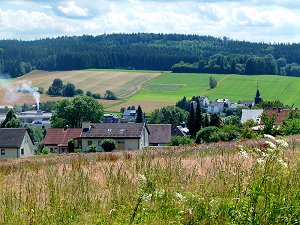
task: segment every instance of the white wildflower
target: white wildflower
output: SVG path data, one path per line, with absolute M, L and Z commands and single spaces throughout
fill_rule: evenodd
M 258 158 L 257 161 L 258 164 L 263 165 L 265 164 L 265 160 L 264 160 L 260 158 Z
M 112 208 L 109 212 L 109 214 L 113 214 L 111 213 L 117 210 L 113 208 L 113 210 Z
M 265 145 L 266 143 L 270 148 L 275 149 L 276 147 L 276 146 L 273 142 L 269 141 L 265 141 Z
M 268 134 L 264 134 L 264 137 L 272 140 L 276 140 L 274 136 Z
M 276 140 L 276 143 L 281 146 L 285 148 L 288 148 L 289 146 L 289 145 L 285 140 L 279 139 L 280 140 Z
M 145 176 L 141 174 L 138 174 L 137 178 L 138 182 L 142 183 L 146 183 L 147 180 Z
M 244 159 L 249 158 L 249 156 L 247 152 L 243 150 L 242 151 L 241 149 L 240 154 Z
M 165 190 L 163 189 L 158 189 L 157 191 L 156 189 L 154 195 L 158 198 L 162 198 L 164 196 L 165 192 Z
M 262 151 L 258 148 L 255 150 L 259 153 L 262 153 Z
M 270 155 L 264 152 L 261 152 L 261 156 L 264 157 L 268 157 Z
M 278 159 L 277 161 L 283 168 L 287 168 L 287 163 L 281 159 Z
M 238 147 L 237 147 L 240 151 L 244 151 L 244 147 L 242 145 L 238 145 Z
M 144 195 L 142 197 L 143 200 L 147 202 L 151 200 L 152 196 L 152 194 L 148 193 L 144 193 Z
M 176 197 L 182 201 L 185 201 L 186 198 L 180 193 L 176 193 Z

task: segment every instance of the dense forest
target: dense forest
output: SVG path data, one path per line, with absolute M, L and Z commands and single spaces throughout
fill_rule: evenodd
M 107 34 L 96 36 L 85 35 L 81 36 L 50 38 L 32 41 L 10 40 L 0 40 L 0 72 L 10 74 L 13 78 L 22 75 L 34 69 L 45 70 L 72 70 L 92 68 L 117 69 L 171 70 L 174 72 L 197 72 L 220 73 L 257 74 L 275 74 L 291 76 L 300 76 L 300 44 L 291 44 L 279 43 L 275 44 L 265 43 L 253 43 L 246 41 L 239 41 L 226 38 L 215 38 L 210 36 L 167 34 L 138 33 L 136 34 Z

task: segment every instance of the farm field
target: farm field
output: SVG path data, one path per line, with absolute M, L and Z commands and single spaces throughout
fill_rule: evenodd
M 72 154 L 51 155 L 20 159 L 8 159 L 0 161 L 1 186 L 0 193 L 0 224 L 7 224 L 187 224 L 297 224 L 300 218 L 299 212 L 300 164 L 299 159 L 300 153 L 299 136 L 293 136 L 288 138 L 290 146 L 286 146 L 277 144 L 276 150 L 266 147 L 265 140 L 256 140 L 198 145 L 183 147 L 149 148 L 142 151 L 130 151 L 106 153 Z M 241 144 L 244 150 L 238 149 Z
M 129 102 L 133 100 L 143 100 L 162 101 L 174 103 L 181 99 L 184 95 L 189 98 L 195 95 L 207 96 L 212 100 L 219 98 L 228 98 L 235 102 L 242 100 L 249 100 L 254 98 L 256 91 L 257 84 L 258 82 L 260 92 L 264 100 L 279 100 L 286 104 L 292 105 L 294 103 L 298 108 L 300 105 L 300 79 L 296 77 L 275 76 L 269 75 L 239 75 L 199 74 L 163 73 L 162 75 L 151 80 L 144 84 L 144 88 L 136 94 L 127 99 Z M 211 75 L 218 81 L 218 86 L 213 89 L 209 89 L 208 80 Z
M 154 72 L 148 71 L 144 72 L 136 71 L 135 72 L 118 70 L 117 71 L 107 70 L 81 70 L 77 71 L 58 71 L 54 72 L 38 71 L 34 71 L 21 77 L 9 81 L 4 80 L 0 81 L 0 95 L 3 96 L 0 102 L 0 104 L 13 104 L 34 103 L 34 100 L 30 94 L 26 94 L 14 92 L 13 91 L 19 84 L 23 83 L 30 84 L 34 87 L 43 87 L 46 91 L 54 79 L 58 78 L 62 79 L 65 84 L 69 82 L 73 83 L 76 87 L 84 90 L 84 92 L 89 91 L 96 93 L 104 94 L 106 90 L 111 90 L 120 98 L 125 98 L 132 95 L 139 90 L 141 85 L 145 82 L 159 75 L 159 72 Z M 55 101 L 62 98 L 55 98 L 45 95 L 41 95 L 41 101 L 48 101 L 46 100 Z M 113 105 L 122 101 L 110 101 L 100 100 L 101 103 Z M 11 92 L 7 91 L 11 89 Z

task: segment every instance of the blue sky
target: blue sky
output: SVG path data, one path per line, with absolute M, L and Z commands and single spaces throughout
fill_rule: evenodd
M 296 0 L 200 0 L 185 0 L 181 1 L 171 0 L 119 0 L 84 0 L 78 1 L 54 0 L 50 1 L 30 0 L 0 0 L 0 39 L 17 39 L 30 40 L 68 35 L 79 35 L 86 34 L 97 35 L 105 33 L 123 33 L 142 32 L 165 33 L 177 33 L 209 35 L 220 37 L 226 36 L 233 39 L 270 42 L 300 42 L 300 1 Z

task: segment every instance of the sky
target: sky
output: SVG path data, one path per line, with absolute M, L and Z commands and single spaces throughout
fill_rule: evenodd
M 268 42 L 300 43 L 300 0 L 184 0 L 180 1 L 172 0 L 84 0 L 77 1 L 71 0 L 54 0 L 50 1 L 32 0 L 0 0 L 0 39 L 11 39 L 34 40 L 49 37 L 83 35 L 96 35 L 112 33 L 134 33 L 141 32 L 190 34 L 209 35 L 217 37 L 227 37 L 234 39 L 258 42 Z

